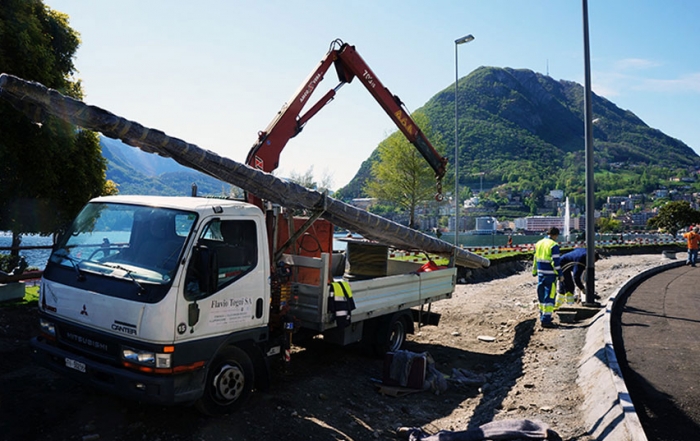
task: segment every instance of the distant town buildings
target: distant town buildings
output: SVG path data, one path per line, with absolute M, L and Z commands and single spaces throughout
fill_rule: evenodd
M 550 191 L 549 195 L 554 199 L 562 200 L 564 198 L 564 194 L 563 190 L 554 190 Z
M 354 198 L 351 202 L 352 205 L 362 209 L 367 211 L 370 207 L 378 202 L 378 199 L 374 198 Z
M 555 189 L 544 195 L 535 209 L 536 215 L 514 218 L 501 213 L 521 213 L 534 210 L 529 205 L 533 190 L 516 191 L 510 190 L 499 190 L 496 199 L 482 194 L 463 201 L 460 216 L 459 231 L 468 231 L 474 234 L 497 234 L 521 231 L 526 232 L 544 232 L 553 227 L 564 230 L 567 199 L 563 190 Z M 645 229 L 649 220 L 657 214 L 658 208 L 649 208 L 657 199 L 666 199 L 670 201 L 688 201 L 693 209 L 700 209 L 700 193 L 692 193 L 691 187 L 686 185 L 670 189 L 662 186 L 647 194 L 630 194 L 626 196 L 608 196 L 601 209 L 595 211 L 594 218 L 604 217 L 618 220 L 625 229 Z M 455 231 L 455 203 L 451 200 L 441 203 L 427 202 L 416 208 L 416 218 L 420 229 L 451 231 Z M 568 209 L 570 231 L 583 231 L 585 227 L 585 218 L 582 208 L 571 202 Z M 368 198 L 352 200 L 353 205 L 367 209 L 378 201 Z M 693 182 L 694 178 L 670 178 L 672 182 Z M 405 223 L 405 215 L 397 214 L 391 218 L 400 223 Z
M 633 213 L 634 212 L 626 213 L 616 219 L 621 221 L 622 225 L 630 229 L 644 229 L 646 226 L 649 219 L 653 218 L 656 214 L 656 212 L 648 211 Z
M 476 221 L 475 234 L 491 234 L 495 233 L 498 229 L 498 221 L 495 217 L 486 216 L 484 217 L 477 217 L 475 221 Z
M 553 227 L 557 228 L 561 231 L 563 231 L 565 226 L 565 216 L 530 216 L 532 217 L 515 218 L 515 224 L 516 230 L 520 230 L 530 232 L 543 232 L 548 230 Z M 583 223 L 580 216 L 570 218 L 569 228 L 572 230 L 582 230 L 585 223 L 584 221 Z

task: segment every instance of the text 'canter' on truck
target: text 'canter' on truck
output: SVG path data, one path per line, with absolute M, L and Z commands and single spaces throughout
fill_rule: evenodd
M 339 87 L 357 77 L 434 169 L 439 183 L 447 163 L 435 150 L 394 95 L 383 86 L 352 46 L 335 40 L 323 60 L 260 136 L 244 165 L 66 96 L 52 89 L 5 74 L 0 75 L 0 95 L 35 121 L 51 116 L 166 157 L 246 190 L 246 201 L 197 197 L 111 196 L 92 199 L 56 243 L 44 270 L 40 291 L 40 335 L 32 341 L 33 358 L 42 365 L 101 390 L 145 402 L 168 405 L 193 404 L 205 414 L 223 414 L 239 408 L 254 390 L 269 388 L 272 362 L 288 363 L 292 342 L 321 335 L 325 341 L 342 345 L 363 342 L 379 353 L 398 350 L 416 324 L 435 324 L 435 314 L 430 312 L 431 302 L 451 297 L 456 283 L 456 267 L 477 268 L 488 267 L 488 260 L 432 237 L 271 175 L 286 144 L 335 94 Z M 451 257 L 449 266 L 442 268 L 388 259 L 389 246 Z M 304 114 L 300 112 L 332 63 L 341 81 Z M 333 252 L 334 225 L 362 235 L 363 240 L 348 239 L 345 252 Z

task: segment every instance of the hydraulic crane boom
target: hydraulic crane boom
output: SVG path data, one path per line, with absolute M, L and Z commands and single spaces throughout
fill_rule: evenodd
M 266 129 L 258 133 L 258 140 L 249 152 L 245 163 L 250 166 L 270 173 L 279 166 L 279 156 L 289 140 L 298 134 L 309 120 L 334 98 L 337 91 L 345 84 L 357 77 L 408 139 L 428 162 L 435 172 L 437 183 L 437 199 L 442 200 L 441 181 L 445 173 L 447 160 L 439 154 L 406 110 L 398 96 L 392 94 L 381 82 L 356 51 L 354 47 L 335 39 L 326 55 L 294 94 L 290 101 L 286 103 Z M 329 91 L 302 115 L 301 113 L 332 63 L 335 67 L 339 80 L 339 84 Z

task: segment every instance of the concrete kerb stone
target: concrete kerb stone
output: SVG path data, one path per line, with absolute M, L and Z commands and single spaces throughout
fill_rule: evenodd
M 623 297 L 641 281 L 673 267 L 682 266 L 684 262 L 676 261 L 651 268 L 631 278 L 611 295 L 606 303 L 606 307 L 593 317 L 586 338 L 579 367 L 578 383 L 584 395 L 583 414 L 585 426 L 589 434 L 599 441 L 648 441 L 625 384 L 621 369 L 616 357 L 612 339 L 611 326 L 611 315 L 619 299 Z

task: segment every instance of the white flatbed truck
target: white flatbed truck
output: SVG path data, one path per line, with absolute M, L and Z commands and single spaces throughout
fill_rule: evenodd
M 257 206 L 238 201 L 191 197 L 110 196 L 93 199 L 55 246 L 44 272 L 40 293 L 41 335 L 32 341 L 33 357 L 43 365 L 79 381 L 124 397 L 161 404 L 194 403 L 207 414 L 225 413 L 239 406 L 255 388 L 264 388 L 268 382 L 268 356 L 284 356 L 291 333 L 319 334 L 334 343 L 347 344 L 365 340 L 383 350 L 397 350 L 414 327 L 415 309 L 451 296 L 455 286 L 456 268 L 418 271 L 422 265 L 387 261 L 387 276 L 347 281 L 355 304 L 349 325 L 340 329 L 328 303 L 333 302 L 332 281 L 341 280 L 343 273 L 333 274 L 333 256 L 325 252 L 318 258 L 283 253 L 279 269 L 288 275 L 279 299 L 273 299 L 271 265 L 264 214 Z M 318 283 L 295 283 L 295 273 L 303 267 Z M 283 323 L 275 323 L 278 312 L 285 310 Z

